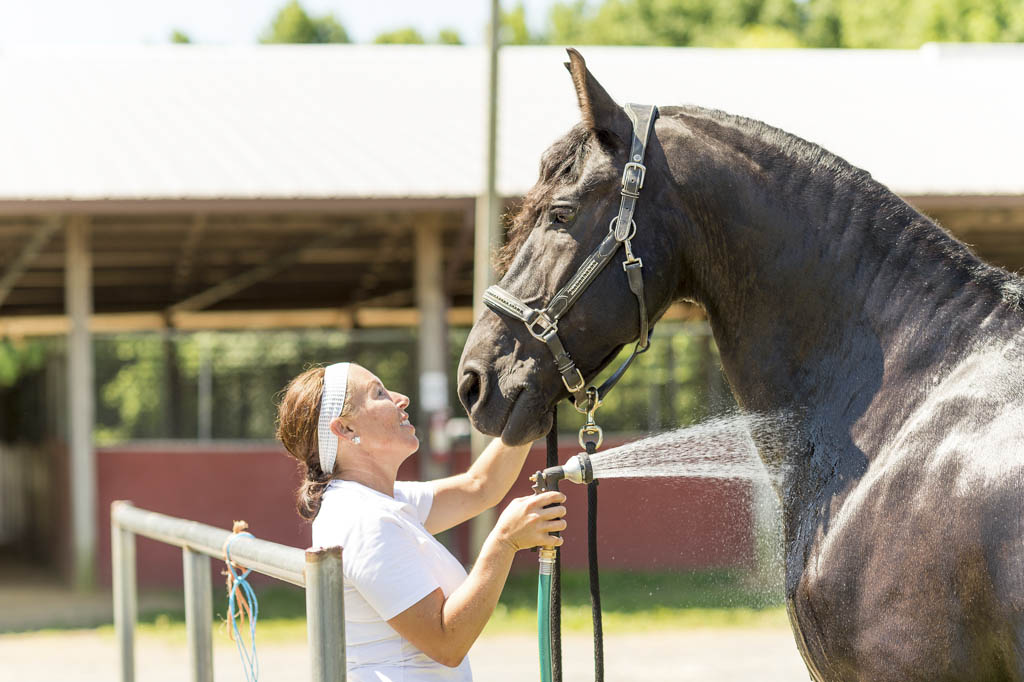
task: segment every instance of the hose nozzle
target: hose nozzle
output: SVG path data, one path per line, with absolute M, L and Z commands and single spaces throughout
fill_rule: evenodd
M 590 457 L 586 452 L 581 452 L 571 458 L 562 466 L 564 478 L 576 484 L 589 484 L 594 480 L 593 471 Z
M 535 492 L 542 492 L 550 490 L 558 490 L 559 481 L 564 479 L 577 484 L 588 484 L 594 480 L 593 471 L 589 455 L 581 452 L 571 458 L 564 465 L 551 467 L 535 473 L 530 480 L 534 482 L 533 488 Z

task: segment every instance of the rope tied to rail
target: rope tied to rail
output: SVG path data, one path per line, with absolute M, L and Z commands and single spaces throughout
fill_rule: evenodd
M 255 631 L 258 614 L 258 604 L 254 590 L 246 579 L 252 571 L 232 561 L 230 555 L 230 545 L 239 537 L 255 537 L 247 531 L 248 526 L 245 521 L 234 521 L 232 534 L 225 542 L 223 548 L 227 570 L 221 573 L 226 576 L 226 583 L 228 598 L 228 612 L 225 625 L 229 635 L 236 644 L 243 664 L 243 669 L 247 682 L 257 682 L 259 669 L 255 641 Z M 244 641 L 239 628 L 240 622 L 243 626 L 246 618 L 249 623 L 249 647 Z

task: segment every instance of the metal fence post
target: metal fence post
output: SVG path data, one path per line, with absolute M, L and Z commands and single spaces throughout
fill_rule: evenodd
M 117 522 L 115 512 L 118 505 L 131 503 L 116 501 L 112 503 L 111 526 L 112 583 L 114 607 L 115 637 L 118 644 L 121 682 L 134 682 L 135 676 L 134 651 L 134 632 L 137 614 L 136 571 L 135 537 L 133 532 L 121 528 Z
M 187 643 L 190 677 L 193 682 L 213 682 L 212 641 L 212 589 L 210 575 L 210 558 L 185 546 L 182 551 L 184 575 L 184 591 L 187 637 Z
M 315 682 L 343 682 L 346 678 L 346 660 L 344 626 L 342 551 L 340 547 L 306 550 L 306 613 L 311 666 L 311 679 Z

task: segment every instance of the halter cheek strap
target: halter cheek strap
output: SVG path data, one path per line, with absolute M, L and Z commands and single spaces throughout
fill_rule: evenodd
M 577 410 L 592 413 L 601 397 L 616 384 L 637 355 L 646 351 L 649 346 L 650 327 L 645 304 L 642 271 L 642 260 L 633 253 L 631 242 L 636 233 L 636 225 L 633 218 L 647 170 L 643 164 L 646 148 L 658 111 L 656 106 L 628 104 L 624 108 L 634 127 L 629 159 L 624 168 L 621 184 L 621 199 L 618 214 L 611 222 L 608 234 L 563 287 L 557 291 L 545 308 L 539 310 L 531 307 L 518 297 L 497 285 L 490 286 L 484 293 L 483 301 L 493 311 L 513 317 L 523 322 L 531 335 L 545 343 L 553 357 L 566 389 L 571 393 Z M 624 247 L 626 259 L 622 264 L 630 289 L 638 301 L 640 324 L 640 334 L 632 354 L 592 395 L 582 374 L 558 337 L 558 322 L 615 256 L 620 246 Z

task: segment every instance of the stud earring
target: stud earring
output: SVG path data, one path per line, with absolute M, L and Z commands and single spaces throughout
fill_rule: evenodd
M 358 445 L 361 441 L 361 440 L 358 436 L 354 436 L 352 439 L 352 443 Z

